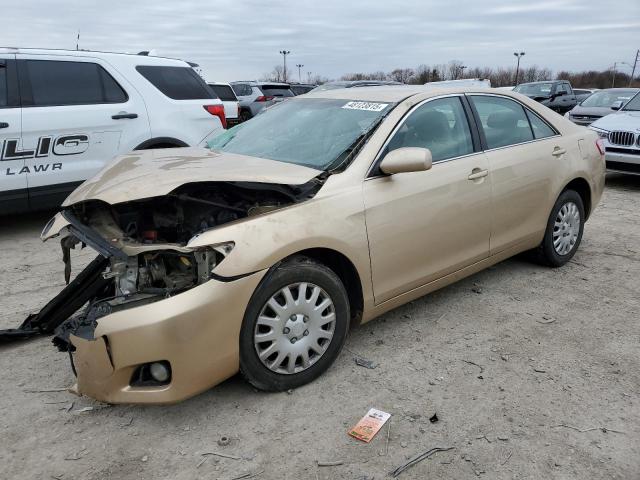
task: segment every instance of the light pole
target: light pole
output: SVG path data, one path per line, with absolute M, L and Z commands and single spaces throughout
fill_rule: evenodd
M 465 69 L 468 67 L 463 65 L 459 67 L 460 77 L 460 78 L 464 78 L 464 69 Z
M 617 70 L 616 72 L 617 66 L 618 65 L 626 65 L 630 67 L 631 68 L 635 69 L 636 68 L 627 62 L 622 61 L 620 62 L 614 62 L 613 68 L 612 87 L 613 89 L 615 86 L 615 81 Z
M 305 66 L 302 64 L 296 64 L 297 69 L 298 67 L 299 79 L 299 83 L 303 83 L 301 81 L 301 68 Z
M 286 50 L 282 50 L 278 52 L 282 55 L 283 55 L 283 72 L 284 82 L 288 81 L 287 80 L 286 58 L 287 55 L 291 53 L 290 51 Z
M 521 57 L 525 55 L 525 52 L 514 52 L 514 56 L 518 57 L 517 58 L 517 65 L 515 79 L 515 86 L 519 85 L 518 84 L 519 66 Z
M 308 81 L 307 83 L 311 83 L 311 79 L 312 73 L 313 72 L 307 71 L 307 75 Z

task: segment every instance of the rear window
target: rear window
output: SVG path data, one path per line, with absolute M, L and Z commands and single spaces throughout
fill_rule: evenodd
M 219 98 L 223 101 L 237 101 L 236 95 L 234 93 L 233 89 L 229 86 L 225 85 L 221 85 L 209 84 L 209 86 Z
M 31 87 L 31 98 L 23 99 L 23 105 L 28 106 L 54 106 L 117 103 L 123 103 L 127 101 L 127 95 L 120 85 L 99 64 L 88 62 L 56 61 L 45 60 L 24 60 L 21 76 L 25 76 Z
M 6 66 L 0 62 L 0 107 L 6 107 L 8 103 L 7 90 L 7 81 L 6 77 L 7 75 L 6 70 Z
M 268 96 L 285 97 L 291 97 L 295 96 L 294 94 L 288 86 L 270 85 L 261 85 L 260 88 L 264 95 Z
M 234 84 L 232 85 L 231 85 L 236 95 L 241 96 L 247 96 L 252 94 L 252 88 L 250 85 L 246 84 Z
M 197 73 L 191 67 L 159 66 L 151 66 L 145 65 L 136 67 L 137 71 L 166 96 L 175 100 L 213 99 L 217 97 Z
M 314 89 L 316 87 L 310 86 L 293 85 L 292 84 L 291 89 L 295 95 L 300 95 L 305 94 Z

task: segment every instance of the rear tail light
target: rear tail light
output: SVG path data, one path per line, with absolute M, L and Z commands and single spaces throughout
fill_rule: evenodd
M 603 141 L 601 138 L 598 138 L 595 143 L 596 143 L 596 146 L 601 156 L 604 156 L 605 154 L 605 149 Z
M 274 97 L 272 96 L 265 96 L 263 95 L 258 97 L 254 100 L 257 102 L 264 102 L 273 100 Z
M 227 124 L 223 105 L 203 105 L 204 109 L 209 113 L 214 116 L 220 117 L 219 118 L 223 127 L 223 128 L 227 129 Z

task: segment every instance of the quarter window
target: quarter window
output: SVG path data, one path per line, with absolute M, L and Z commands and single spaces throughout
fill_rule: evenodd
M 191 67 L 157 66 L 144 65 L 135 67 L 138 72 L 166 96 L 175 100 L 213 99 L 217 97 L 204 81 Z
M 459 97 L 448 97 L 427 102 L 415 110 L 399 128 L 387 146 L 387 152 L 404 147 L 418 147 L 427 148 L 431 151 L 434 162 L 470 154 L 474 151 L 470 129 L 463 106 Z
M 533 140 L 533 134 L 527 117 L 524 109 L 519 103 L 503 97 L 487 96 L 470 96 L 471 100 L 477 111 L 486 140 L 488 149 L 492 149 L 521 143 Z
M 32 98 L 25 101 L 25 106 L 52 106 L 121 103 L 126 102 L 128 97 L 120 85 L 98 64 L 86 62 L 53 61 L 47 60 L 25 60 L 25 72 L 31 87 Z
M 7 83 L 7 72 L 6 65 L 0 62 L 0 108 L 8 106 Z
M 556 135 L 556 132 L 538 116 L 529 110 L 525 109 L 533 131 L 535 139 L 540 139 L 550 137 Z

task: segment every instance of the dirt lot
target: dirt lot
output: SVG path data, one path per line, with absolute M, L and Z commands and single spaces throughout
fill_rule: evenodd
M 316 382 L 287 394 L 259 394 L 237 377 L 185 403 L 169 407 L 107 406 L 63 392 L 32 392 L 69 386 L 74 382 L 66 355 L 56 352 L 47 338 L 0 348 L 0 368 L 2 384 L 0 430 L 0 477 L 8 479 L 232 479 L 248 473 L 264 479 L 381 479 L 416 453 L 438 446 L 456 448 L 432 457 L 402 474 L 399 478 L 576 479 L 631 479 L 640 477 L 640 177 L 610 176 L 603 201 L 587 225 L 581 248 L 570 264 L 555 271 L 516 258 L 393 311 L 353 332 L 336 364 Z M 64 285 L 58 242 L 41 244 L 37 236 L 50 213 L 3 219 L 0 229 L 0 290 L 2 294 L 1 328 L 16 326 L 29 311 L 35 311 Z M 368 445 L 351 438 L 345 432 L 373 406 L 393 414 L 387 447 L 387 427 Z M 354 364 L 355 353 L 380 364 L 373 371 Z M 93 256 L 88 250 L 75 255 L 76 271 Z M 316 467 L 316 461 L 343 461 L 340 466 Z M 217 445 L 222 435 L 232 438 L 228 446 Z M 208 451 L 236 457 L 203 456 Z M 428 421 L 436 411 L 439 422 Z

